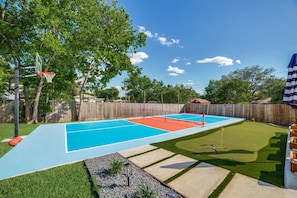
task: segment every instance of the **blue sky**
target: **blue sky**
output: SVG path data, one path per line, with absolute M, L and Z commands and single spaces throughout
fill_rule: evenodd
M 287 66 L 293 53 L 297 53 L 297 0 L 291 0 L 240 0 L 188 0 L 184 1 L 176 0 L 119 0 L 119 5 L 124 6 L 130 17 L 136 30 L 143 32 L 148 36 L 146 47 L 140 48 L 137 54 L 131 55 L 131 62 L 144 69 L 142 74 L 170 85 L 182 84 L 193 87 L 198 93 L 203 94 L 210 80 L 220 80 L 222 75 L 228 74 L 234 70 L 256 65 L 266 68 L 274 67 L 276 76 L 286 78 L 287 72 Z M 117 77 L 110 82 L 109 86 L 123 86 L 123 79 L 128 76 L 124 74 Z

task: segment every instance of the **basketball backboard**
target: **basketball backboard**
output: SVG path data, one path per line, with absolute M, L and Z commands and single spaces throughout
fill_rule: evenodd
M 40 54 L 36 53 L 35 67 L 35 71 L 38 75 L 39 72 L 42 72 L 42 57 L 38 55 Z

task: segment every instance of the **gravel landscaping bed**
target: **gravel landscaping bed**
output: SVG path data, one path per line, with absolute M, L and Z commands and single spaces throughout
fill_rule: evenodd
M 159 181 L 146 172 L 142 170 L 134 164 L 128 160 L 117 153 L 107 155 L 98 157 L 85 160 L 85 163 L 91 176 L 95 178 L 98 183 L 96 183 L 100 186 L 99 195 L 102 198 L 131 198 L 142 197 L 136 192 L 139 192 L 141 188 L 145 187 L 153 192 L 155 196 L 150 197 L 158 197 L 162 198 L 167 196 L 166 195 L 171 189 L 164 184 Z M 128 187 L 128 178 L 125 176 L 124 171 L 117 175 L 112 176 L 110 173 L 111 163 L 114 159 L 121 160 L 124 164 L 129 162 L 132 172 L 132 176 L 130 176 L 130 184 Z M 177 197 L 183 197 L 177 194 L 176 198 Z

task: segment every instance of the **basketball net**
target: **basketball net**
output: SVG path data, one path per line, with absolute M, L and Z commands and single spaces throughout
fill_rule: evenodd
M 47 82 L 51 83 L 52 81 L 52 80 L 56 74 L 57 73 L 51 72 L 38 72 L 39 76 L 42 77 L 46 78 Z

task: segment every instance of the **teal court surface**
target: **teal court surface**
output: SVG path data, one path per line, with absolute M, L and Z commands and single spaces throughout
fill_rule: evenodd
M 181 114 L 167 116 L 165 126 L 174 125 L 177 119 L 181 118 L 185 123 L 188 122 L 182 129 L 176 128 L 176 130 L 163 128 L 158 126 L 147 125 L 130 119 L 124 119 L 71 123 L 65 123 L 41 125 L 30 134 L 21 142 L 2 157 L 0 159 L 0 180 L 50 168 L 79 161 L 120 151 L 153 143 L 167 140 L 215 128 L 243 121 L 245 119 L 237 118 L 211 116 L 205 115 L 205 125 L 197 124 L 192 124 L 196 122 L 201 123 L 197 116 L 192 114 L 185 115 Z M 153 124 L 161 121 L 153 120 Z

